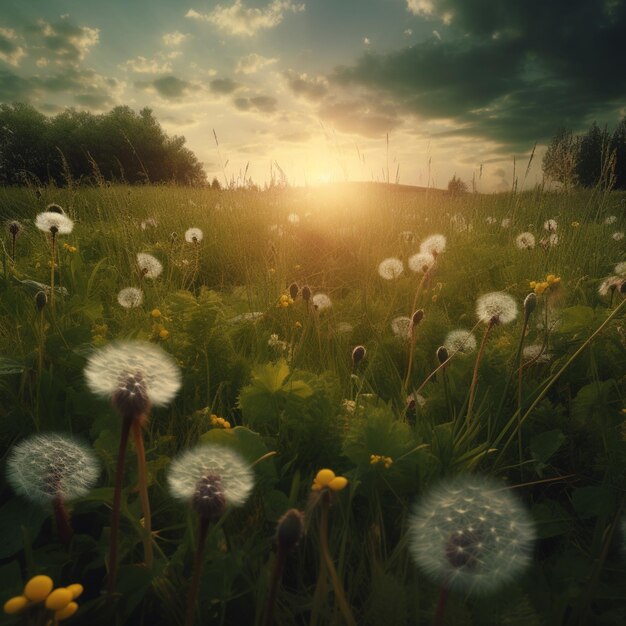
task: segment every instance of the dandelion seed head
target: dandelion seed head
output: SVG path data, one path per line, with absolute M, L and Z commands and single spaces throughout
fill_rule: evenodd
M 548 231 L 553 233 L 557 230 L 558 226 L 557 222 L 553 218 L 546 220 L 543 225 L 544 229 Z
M 318 311 L 322 311 L 328 309 L 332 307 L 332 302 L 329 296 L 321 292 L 317 293 L 311 297 L 311 302 L 314 308 Z
M 22 232 L 24 228 L 20 222 L 16 220 L 11 220 L 6 223 L 6 228 L 8 233 L 13 237 L 17 238 Z
M 202 241 L 203 237 L 203 231 L 198 228 L 194 227 L 187 229 L 184 236 L 186 241 L 189 243 L 198 243 Z
M 207 481 L 207 476 L 215 485 L 215 478 L 219 480 L 219 488 L 227 506 L 242 506 L 249 496 L 254 486 L 254 476 L 249 464 L 245 462 L 239 454 L 229 448 L 215 444 L 201 444 L 188 450 L 172 461 L 167 476 L 169 490 L 172 496 L 179 500 L 190 502 L 196 493 L 199 481 Z
M 123 307 L 128 309 L 138 307 L 143 303 L 143 293 L 140 289 L 132 287 L 127 287 L 120 290 L 117 296 L 118 303 Z
M 624 232 L 619 231 L 612 234 L 612 239 L 616 241 L 620 241 L 624 239 Z
M 100 473 L 100 467 L 97 459 L 92 450 L 82 443 L 66 435 L 52 434 L 35 434 L 14 446 L 9 455 L 7 462 L 7 480 L 16 493 L 42 505 L 51 501 L 56 497 L 69 501 L 84 495 L 93 487 Z
M 486 219 L 486 223 L 490 225 L 492 225 L 496 223 L 496 218 L 492 216 L 488 216 Z
M 514 298 L 503 292 L 490 292 L 479 297 L 476 304 L 476 313 L 479 320 L 485 323 L 489 323 L 493 320 L 495 323 L 504 324 L 510 323 L 516 319 L 518 312 L 518 307 Z
M 431 255 L 436 256 L 444 252 L 446 247 L 446 236 L 439 234 L 435 234 L 424 239 L 420 245 L 420 252 L 430 253 Z
M 449 353 L 453 354 L 457 352 L 461 354 L 469 354 L 476 350 L 477 345 L 477 341 L 474 335 L 469 331 L 462 329 L 458 329 L 449 332 L 446 337 L 443 346 L 447 349 Z
M 501 222 L 501 228 L 507 229 L 510 227 L 511 223 L 511 219 L 509 218 L 504 218 Z
M 529 514 L 516 497 L 491 478 L 468 475 L 461 475 L 437 486 L 416 505 L 409 519 L 409 550 L 421 570 L 439 583 L 444 583 L 452 589 L 479 594 L 490 593 L 516 578 L 530 564 L 532 547 L 536 535 L 533 522 Z
M 614 215 L 610 215 L 612 216 L 607 216 L 604 221 L 604 224 L 609 225 L 610 225 L 616 222 L 617 221 L 617 217 Z
M 145 393 L 150 403 L 156 406 L 166 405 L 174 398 L 181 385 L 181 373 L 173 358 L 157 345 L 141 341 L 128 341 L 109 344 L 97 350 L 88 360 L 85 370 L 86 381 L 89 388 L 96 395 L 106 398 L 113 398 L 115 393 L 125 389 L 129 394 L 135 391 Z
M 530 232 L 521 232 L 516 238 L 515 242 L 517 247 L 522 250 L 527 249 L 531 249 L 535 247 L 535 236 Z
M 552 355 L 545 350 L 545 346 L 539 344 L 532 344 L 527 346 L 523 348 L 522 356 L 524 361 L 532 361 L 536 363 L 547 363 L 551 361 Z
M 404 267 L 402 261 L 395 257 L 389 257 L 380 262 L 378 266 L 378 273 L 380 277 L 386 280 L 393 280 L 398 277 L 403 273 Z
M 143 276 L 150 279 L 155 279 L 161 274 L 163 267 L 159 260 L 147 253 L 137 253 L 137 262 L 140 270 Z
M 37 214 L 35 221 L 35 224 L 38 229 L 45 232 L 62 235 L 69 234 L 72 232 L 74 224 L 72 220 L 65 215 L 55 212 L 48 211 Z
M 430 253 L 420 252 L 409 257 L 407 263 L 410 270 L 417 273 L 425 273 L 432 268 L 435 263 L 435 257 Z
M 614 269 L 615 274 L 619 275 L 620 276 L 626 276 L 626 261 L 624 261 L 617 264 L 616 265 Z
M 601 296 L 605 296 L 609 295 L 612 291 L 619 290 L 621 286 L 625 279 L 619 276 L 610 276 L 605 278 L 598 288 L 598 294 Z
M 391 327 L 392 331 L 396 337 L 406 340 L 410 339 L 412 330 L 412 318 L 405 316 L 401 316 L 394 318 L 391 322 Z

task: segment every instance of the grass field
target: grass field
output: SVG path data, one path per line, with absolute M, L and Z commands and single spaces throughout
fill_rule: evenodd
M 601 190 L 570 193 L 530 192 L 492 195 L 397 191 L 391 186 L 366 185 L 257 192 L 151 187 L 0 189 L 0 220 L 20 222 L 19 235 L 3 232 L 0 275 L 0 437 L 3 460 L 0 519 L 0 584 L 5 599 L 21 595 L 29 578 L 44 573 L 60 587 L 79 582 L 84 587 L 74 624 L 343 624 L 606 625 L 626 622 L 626 553 L 622 528 L 626 479 L 625 195 Z M 36 433 L 73 435 L 87 448 L 93 477 L 83 476 L 52 441 L 49 459 L 20 446 Z M 75 224 L 68 234 L 38 230 L 34 219 L 55 202 Z M 109 345 L 126 350 L 124 377 L 107 393 L 107 378 L 117 365 L 94 366 Z M 31 599 L 20 613 L 4 616 L 7 623 L 45 624 L 54 612 Z M 193 458 L 180 456 L 200 444 L 216 456 L 193 481 Z M 141 370 L 143 341 L 165 352 L 154 373 Z M 129 439 L 125 466 L 120 466 L 120 442 Z M 162 272 L 149 259 L 137 262 L 139 252 L 158 258 Z M 472 331 L 455 342 L 450 331 Z

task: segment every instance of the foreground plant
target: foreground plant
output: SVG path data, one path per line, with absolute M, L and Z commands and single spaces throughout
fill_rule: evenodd
M 322 469 L 317 474 L 310 489 L 317 494 L 317 502 L 320 507 L 320 570 L 314 598 L 314 605 L 310 624 L 316 624 L 320 601 L 325 593 L 326 577 L 330 577 L 338 607 L 346 623 L 350 626 L 357 626 L 345 595 L 345 591 L 334 566 L 328 543 L 329 511 L 333 497 L 347 486 L 349 480 L 342 476 L 336 476 L 331 469 Z
M 14 615 L 24 613 L 29 613 L 29 623 L 37 623 L 55 624 L 74 615 L 78 609 L 78 605 L 75 601 L 83 592 L 83 586 L 78 583 L 54 589 L 54 581 L 47 575 L 36 575 L 27 582 L 21 595 L 12 597 L 4 603 L 3 609 L 6 614 Z
M 15 220 L 10 220 L 6 225 L 7 231 L 11 238 L 12 243 L 11 248 L 11 258 L 15 261 L 16 241 L 17 239 L 23 231 L 23 226 L 20 222 Z
M 55 434 L 36 434 L 16 445 L 9 454 L 7 462 L 7 480 L 16 493 L 39 505 L 52 505 L 58 534 L 62 543 L 68 544 L 73 534 L 66 503 L 87 494 L 92 488 L 100 473 L 100 466 L 94 454 L 88 447 L 68 436 Z
M 226 447 L 212 444 L 204 444 L 187 451 L 173 461 L 169 469 L 168 478 L 169 490 L 173 497 L 189 504 L 199 517 L 198 540 L 194 558 L 192 578 L 188 594 L 185 625 L 189 626 L 193 624 L 207 535 L 211 523 L 219 522 L 229 507 L 243 505 L 248 498 L 254 486 L 254 477 L 251 467 L 236 453 Z
M 528 567 L 536 534 L 532 518 L 521 503 L 506 487 L 488 476 L 462 475 L 442 483 L 423 498 L 416 506 L 409 520 L 409 549 L 419 568 L 440 585 L 440 594 L 433 624 L 442 625 L 448 590 L 461 591 L 470 594 L 489 594 L 515 579 Z
M 108 590 L 111 594 L 115 587 L 117 568 L 117 551 L 122 485 L 126 451 L 129 435 L 132 430 L 137 456 L 139 483 L 139 493 L 142 505 L 144 533 L 144 555 L 147 566 L 151 567 L 153 558 L 150 508 L 147 487 L 146 465 L 143 438 L 143 428 L 148 424 L 151 406 L 162 406 L 171 402 L 181 386 L 181 373 L 173 358 L 160 348 L 147 342 L 131 341 L 111 344 L 98 350 L 89 358 L 85 371 L 86 382 L 94 394 L 111 400 L 114 409 L 123 419 L 117 461 L 111 527 L 111 542 L 108 563 L 109 571 Z

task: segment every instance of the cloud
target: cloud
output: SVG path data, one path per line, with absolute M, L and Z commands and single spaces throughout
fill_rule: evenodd
M 185 17 L 211 23 L 227 34 L 247 37 L 255 35 L 258 31 L 275 27 L 282 22 L 286 13 L 297 13 L 305 10 L 305 4 L 297 4 L 292 0 L 273 0 L 267 6 L 260 8 L 245 7 L 242 0 L 235 0 L 233 4 L 229 6 L 219 4 L 209 13 L 203 14 L 191 9 L 186 13 Z
M 138 73 L 160 74 L 167 73 L 172 71 L 171 63 L 167 62 L 161 62 L 156 59 L 148 59 L 142 56 L 139 56 L 134 59 L 133 58 L 118 66 L 122 69 Z
M 20 61 L 26 54 L 24 48 L 17 43 L 18 37 L 15 31 L 11 29 L 0 27 L 0 60 L 5 62 L 10 65 L 14 66 L 18 66 Z
M 407 0 L 407 9 L 412 13 L 448 23 L 443 40 L 438 37 L 441 31 L 434 31 L 431 39 L 384 54 L 365 53 L 349 67 L 338 67 L 329 78 L 331 82 L 349 89 L 364 87 L 372 98 L 386 98 L 396 103 L 402 112 L 414 114 L 420 121 L 448 120 L 455 128 L 446 135 L 491 139 L 506 149 L 526 150 L 536 142 L 547 142 L 559 126 L 564 124 L 576 130 L 586 127 L 594 118 L 605 121 L 617 120 L 626 95 L 626 73 L 614 70 L 616 60 L 625 56 L 626 46 L 623 34 L 626 30 L 626 3 L 575 0 L 551 3 L 521 3 L 517 0 Z
M 309 141 L 313 136 L 311 133 L 304 131 L 295 132 L 279 135 L 278 138 L 279 140 L 292 143 L 305 143 Z
M 276 63 L 279 59 L 265 57 L 256 53 L 252 53 L 239 59 L 236 66 L 235 72 L 245 74 L 247 75 L 256 73 L 261 69 L 269 65 Z
M 393 107 L 358 100 L 323 103 L 318 112 L 320 118 L 342 132 L 361 135 L 366 137 L 379 138 L 402 124 Z
M 301 96 L 312 101 L 317 101 L 323 98 L 328 93 L 328 82 L 325 78 L 320 76 L 313 78 L 308 76 L 306 73 L 300 74 L 292 70 L 289 70 L 283 74 L 287 80 L 290 90 L 297 96 Z
M 34 50 L 43 54 L 51 60 L 58 64 L 66 64 L 75 65 L 84 60 L 91 50 L 99 41 L 99 29 L 86 26 L 80 26 L 72 22 L 66 14 L 54 23 L 41 19 L 34 24 L 27 25 L 24 30 L 24 34 L 29 44 Z
M 257 96 L 253 97 L 242 97 L 234 99 L 233 102 L 236 108 L 241 111 L 251 112 L 254 111 L 270 114 L 275 112 L 277 107 L 277 101 L 274 97 L 266 96 Z
M 197 90 L 197 86 L 187 81 L 178 78 L 172 75 L 168 75 L 149 81 L 138 81 L 134 83 L 136 88 L 156 92 L 163 98 L 167 100 L 177 100 L 188 94 L 189 91 Z
M 213 93 L 222 94 L 229 94 L 235 91 L 239 86 L 239 84 L 232 80 L 228 78 L 218 78 L 210 81 L 210 89 Z
M 174 32 L 164 34 L 162 38 L 165 45 L 169 47 L 177 47 L 181 45 L 185 41 L 190 38 L 190 35 L 182 33 L 179 31 L 172 31 Z

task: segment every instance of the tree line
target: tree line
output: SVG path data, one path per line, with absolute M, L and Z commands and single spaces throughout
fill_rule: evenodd
M 626 117 L 623 117 L 612 132 L 605 125 L 602 129 L 595 121 L 585 133 L 574 134 L 572 130 L 560 128 L 552 139 L 543 159 L 543 171 L 547 179 L 560 183 L 566 187 L 590 187 L 602 185 L 618 189 L 626 189 Z
M 201 164 L 191 150 L 185 146 L 185 138 L 181 136 L 168 137 L 148 107 L 137 113 L 127 106 L 119 106 L 104 114 L 96 114 L 68 109 L 54 116 L 46 116 L 27 103 L 0 104 L 0 184 L 13 185 L 53 183 L 62 186 L 80 181 L 98 183 L 108 182 L 145 183 L 157 183 L 170 182 L 180 184 L 200 185 L 206 183 L 206 175 Z

